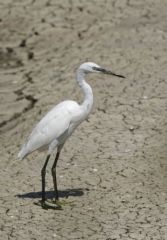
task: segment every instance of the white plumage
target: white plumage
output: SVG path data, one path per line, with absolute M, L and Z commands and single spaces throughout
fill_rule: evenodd
M 109 74 L 123 78 L 123 76 L 115 74 L 105 69 L 94 63 L 88 62 L 83 64 L 78 68 L 77 73 L 76 79 L 84 94 L 84 101 L 80 106 L 77 102 L 69 100 L 61 102 L 46 114 L 36 126 L 33 130 L 29 137 L 27 141 L 23 146 L 21 150 L 18 155 L 19 158 L 22 159 L 32 152 L 36 150 L 44 150 L 48 149 L 48 152 L 46 160 L 41 172 L 42 176 L 42 206 L 45 207 L 45 181 L 46 167 L 50 157 L 50 155 L 57 147 L 57 152 L 54 164 L 53 163 L 52 171 L 54 187 L 56 200 L 58 200 L 58 196 L 56 176 L 56 167 L 57 161 L 59 157 L 60 152 L 64 144 L 67 139 L 81 122 L 86 119 L 91 111 L 93 103 L 93 95 L 92 90 L 89 84 L 85 80 L 85 74 L 93 72 L 101 72 L 105 74 Z
M 50 153 L 54 150 L 51 144 L 53 141 L 57 140 L 57 144 L 63 144 L 63 141 L 66 141 L 65 137 L 69 137 L 74 129 L 76 128 L 80 121 L 84 120 L 83 111 L 81 107 L 74 101 L 64 101 L 60 103 L 47 113 L 41 120 L 33 130 L 28 139 L 27 143 L 24 144 L 23 147 L 19 153 L 18 156 L 22 159 L 30 153 L 36 150 L 45 149 L 50 146 L 49 150 L 49 154 Z M 63 135 L 65 134 L 66 136 Z

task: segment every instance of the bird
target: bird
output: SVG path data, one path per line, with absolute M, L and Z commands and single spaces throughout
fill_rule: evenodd
M 87 119 L 92 109 L 93 103 L 93 94 L 91 86 L 86 82 L 85 78 L 87 74 L 92 73 L 101 73 L 111 75 L 122 78 L 126 78 L 123 76 L 115 73 L 100 66 L 95 63 L 91 62 L 85 62 L 79 66 L 76 72 L 76 80 L 84 95 L 83 103 L 79 104 L 75 101 L 71 100 L 66 100 L 61 102 L 55 106 L 43 117 L 32 131 L 28 138 L 26 142 L 22 147 L 18 154 L 18 158 L 23 159 L 27 156 L 33 152 L 37 150 L 42 151 L 47 150 L 46 159 L 43 166 L 41 170 L 42 193 L 41 206 L 45 207 L 46 198 L 45 187 L 45 182 L 46 168 L 51 155 L 55 153 L 55 158 L 51 170 L 53 179 L 54 193 L 55 203 L 59 200 L 58 190 L 57 187 L 56 168 L 60 153 L 66 141 L 71 135 L 74 131 L 83 121 Z

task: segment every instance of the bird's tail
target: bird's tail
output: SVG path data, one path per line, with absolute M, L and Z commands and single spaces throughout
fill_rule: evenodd
M 18 154 L 18 158 L 21 160 L 23 160 L 26 156 L 28 153 L 27 148 L 25 143 Z

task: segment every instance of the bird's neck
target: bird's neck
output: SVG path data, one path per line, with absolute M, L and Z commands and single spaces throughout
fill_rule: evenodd
M 83 71 L 79 70 L 77 72 L 77 81 L 79 85 L 83 92 L 84 96 L 84 100 L 82 104 L 81 105 L 81 106 L 86 113 L 89 114 L 92 108 L 93 102 L 93 94 L 92 89 L 89 84 L 85 81 L 85 73 Z

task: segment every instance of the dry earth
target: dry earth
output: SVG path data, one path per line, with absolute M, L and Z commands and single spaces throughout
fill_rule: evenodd
M 1 149 L 0 172 L 0 182 L 1 186 L 0 205 L 0 235 L 2 240 L 47 239 L 66 240 L 70 239 L 103 240 L 167 240 L 167 150 L 166 146 L 167 138 L 166 112 L 167 74 L 167 0 L 105 0 L 88 1 L 70 0 L 0 0 L 0 118 L 1 133 L 0 142 Z M 19 149 L 35 124 L 54 104 L 64 99 L 71 99 L 82 100 L 82 95 L 74 80 L 76 67 L 81 63 L 88 60 L 95 62 L 126 76 L 125 80 L 99 75 L 91 75 L 88 80 L 94 91 L 95 100 L 94 109 L 89 119 L 80 126 L 65 146 L 58 163 L 58 183 L 61 199 L 65 199 L 66 203 L 61 211 L 50 209 L 45 211 L 38 205 L 41 195 L 40 171 L 45 159 L 45 154 L 32 153 L 25 161 L 18 161 L 17 156 Z M 47 199 L 53 199 L 53 191 L 50 170 L 53 158 L 47 170 Z

